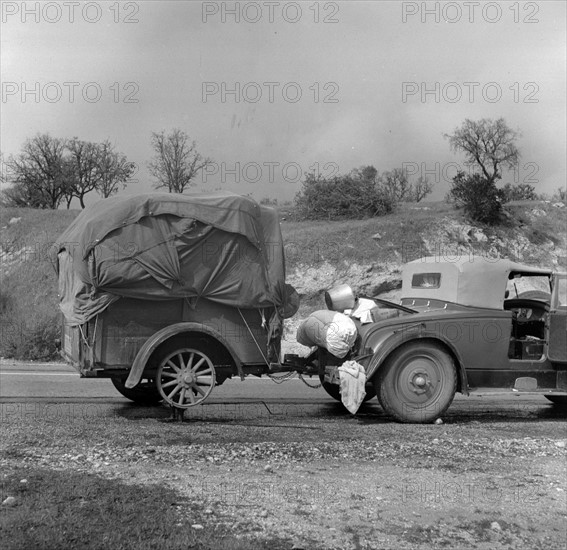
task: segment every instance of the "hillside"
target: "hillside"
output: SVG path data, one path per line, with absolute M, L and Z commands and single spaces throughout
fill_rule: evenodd
M 567 270 L 567 243 L 566 210 L 562 203 L 525 202 L 507 205 L 512 220 L 506 225 L 497 228 L 475 227 L 467 223 L 459 212 L 444 203 L 404 204 L 394 213 L 380 218 L 358 221 L 324 222 L 295 222 L 282 218 L 282 229 L 285 243 L 288 281 L 296 287 L 302 298 L 302 305 L 295 317 L 286 323 L 284 350 L 294 349 L 295 327 L 307 313 L 323 306 L 323 292 L 335 284 L 348 283 L 360 294 L 380 295 L 396 299 L 400 283 L 400 269 L 403 263 L 425 255 L 435 255 L 449 259 L 459 255 L 475 256 L 508 257 L 520 262 L 562 270 Z M 48 359 L 56 356 L 55 341 L 58 336 L 57 284 L 54 270 L 49 261 L 49 251 L 53 242 L 79 212 L 0 208 L 0 252 L 1 272 L 0 309 L 0 356 L 30 359 Z

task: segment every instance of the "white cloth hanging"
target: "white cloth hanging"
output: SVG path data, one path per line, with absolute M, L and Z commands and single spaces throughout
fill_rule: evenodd
M 354 361 L 348 361 L 339 367 L 340 387 L 341 398 L 342 402 L 349 412 L 355 414 L 360 406 L 366 394 L 365 390 L 366 378 L 366 374 L 363 366 Z

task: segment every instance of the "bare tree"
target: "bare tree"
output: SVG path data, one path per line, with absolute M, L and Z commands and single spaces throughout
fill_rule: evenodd
M 38 134 L 34 138 L 26 140 L 19 155 L 10 157 L 6 163 L 8 178 L 12 186 L 4 191 L 5 197 L 19 206 L 28 206 L 38 208 L 58 208 L 67 191 L 67 181 L 65 175 L 65 163 L 64 156 L 66 144 L 64 139 L 52 138 L 49 134 Z
M 411 185 L 408 179 L 407 172 L 406 170 L 400 168 L 396 168 L 391 171 L 385 172 L 379 176 L 379 184 L 385 191 L 390 198 L 396 202 L 398 202 L 408 198 L 408 195 L 411 189 Z
M 70 191 L 68 201 L 68 207 L 73 196 L 79 199 L 81 208 L 85 208 L 84 198 L 86 194 L 97 189 L 101 180 L 101 174 L 99 170 L 99 166 L 101 151 L 98 144 L 81 140 L 76 137 L 69 141 L 67 147 L 69 152 L 68 165 L 68 177 Z
M 429 182 L 427 177 L 420 176 L 411 186 L 411 194 L 413 202 L 419 202 L 432 192 L 433 188 L 433 184 Z
M 183 193 L 185 189 L 193 185 L 193 181 L 199 171 L 212 163 L 211 159 L 202 157 L 197 150 L 195 141 L 190 142 L 188 134 L 179 129 L 173 129 L 167 136 L 164 131 L 158 133 L 152 132 L 151 144 L 156 156 L 148 165 L 150 173 L 157 181 L 155 189 L 165 188 L 171 193 Z
M 477 166 L 481 170 L 482 174 L 491 184 L 502 178 L 502 167 L 513 169 L 518 164 L 520 153 L 515 143 L 520 134 L 508 127 L 503 118 L 497 120 L 483 119 L 476 121 L 466 119 L 460 128 L 456 128 L 453 134 L 444 136 L 449 140 L 452 150 L 464 152 L 469 163 Z
M 134 171 L 134 164 L 128 161 L 126 156 L 115 151 L 113 145 L 108 141 L 99 144 L 99 155 L 97 167 L 100 176 L 97 184 L 96 189 L 104 199 L 118 192 L 119 186 L 121 184 L 124 189 L 127 181 Z

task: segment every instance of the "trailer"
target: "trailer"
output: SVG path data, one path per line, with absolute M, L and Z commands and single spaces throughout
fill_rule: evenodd
M 318 374 L 318 368 L 311 359 L 288 355 L 285 362 L 279 361 L 284 318 L 294 315 L 299 306 L 299 297 L 293 288 L 285 283 L 284 249 L 277 212 L 246 197 L 224 193 L 206 194 L 148 194 L 105 199 L 84 210 L 58 239 L 53 260 L 58 274 L 60 307 L 62 314 L 62 356 L 84 377 L 109 377 L 118 391 L 127 398 L 140 403 L 165 402 L 177 409 L 184 409 L 203 403 L 215 386 L 232 377 L 296 371 L 301 373 Z

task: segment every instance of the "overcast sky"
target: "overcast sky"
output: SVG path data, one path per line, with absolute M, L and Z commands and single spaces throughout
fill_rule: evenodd
M 515 176 L 509 173 L 503 181 L 532 183 L 538 191 L 550 193 L 566 182 L 566 2 L 498 2 L 198 2 L 161 0 L 126 2 L 2 2 L 1 63 L 2 95 L 0 149 L 6 155 L 17 153 L 25 139 L 39 133 L 97 141 L 109 139 L 139 167 L 136 179 L 125 192 L 151 191 L 152 181 L 147 172 L 151 132 L 179 127 L 197 141 L 200 152 L 216 161 L 197 181 L 197 189 L 221 189 L 290 200 L 300 187 L 300 173 L 317 169 L 325 176 L 371 163 L 381 172 L 403 166 L 416 175 L 427 175 L 435 184 L 434 198 L 442 198 L 462 157 L 451 152 L 444 136 L 467 119 L 504 117 L 510 127 L 521 130 L 521 168 Z

